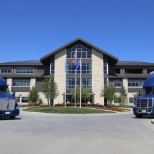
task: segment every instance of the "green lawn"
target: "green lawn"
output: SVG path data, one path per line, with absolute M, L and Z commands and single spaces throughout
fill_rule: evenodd
M 63 108 L 65 107 L 48 107 L 42 108 L 44 107 L 40 108 L 40 107 L 38 108 L 30 108 L 23 110 L 26 111 L 37 112 L 50 113 L 65 114 L 89 114 L 104 113 L 115 113 L 111 111 L 107 111 L 95 109 L 86 108 L 70 107 Z

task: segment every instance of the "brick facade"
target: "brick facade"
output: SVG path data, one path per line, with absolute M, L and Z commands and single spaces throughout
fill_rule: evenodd
M 101 90 L 104 86 L 104 82 L 103 78 L 104 80 L 103 65 L 103 54 L 99 52 L 98 51 L 93 49 L 92 54 L 92 90 L 94 94 L 94 103 L 97 104 L 97 103 L 100 104 L 104 104 L 104 98 L 100 96 Z

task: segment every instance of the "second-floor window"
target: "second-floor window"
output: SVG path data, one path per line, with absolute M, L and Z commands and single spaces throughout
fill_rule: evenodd
M 85 74 L 91 74 L 92 72 L 92 67 L 91 63 L 82 63 L 82 73 Z M 77 73 L 80 73 L 80 65 L 77 70 Z
M 50 74 L 53 74 L 54 72 L 54 63 L 50 63 Z
M 28 73 L 29 74 L 34 73 L 34 68 L 32 67 L 16 67 L 15 69 L 15 73 Z
M 92 72 L 92 68 L 91 63 L 82 63 L 82 73 L 85 74 L 91 74 Z M 70 74 L 75 73 L 75 65 L 71 63 L 67 63 L 66 66 L 66 70 L 67 74 Z M 77 70 L 77 73 L 80 73 L 80 65 Z
M 104 74 L 108 74 L 108 63 L 104 63 Z
M 30 87 L 30 79 L 22 79 L 24 80 L 20 79 L 14 79 L 13 82 L 13 86 L 24 87 Z
M 115 87 L 121 87 L 122 83 L 121 84 L 121 80 L 113 80 L 113 83 Z
M 1 67 L 1 73 L 12 73 L 12 68 L 10 67 Z
M 144 80 L 128 80 L 128 87 L 142 87 L 144 83 Z

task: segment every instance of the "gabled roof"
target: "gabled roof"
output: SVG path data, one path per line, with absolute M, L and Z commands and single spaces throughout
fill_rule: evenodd
M 41 58 L 40 59 L 40 60 L 42 63 L 50 59 L 50 57 L 54 55 L 56 53 L 64 49 L 73 44 L 78 42 L 83 43 L 99 51 L 100 52 L 101 52 L 107 56 L 111 59 L 116 62 L 118 61 L 118 57 L 117 59 L 116 57 L 101 49 L 86 41 L 81 38 L 78 38 L 72 41 L 57 49 L 44 56 Z
M 154 67 L 154 63 L 143 62 L 135 61 L 120 61 L 115 65 L 118 66 L 135 66 L 133 67 L 140 66 L 150 66 Z
M 0 63 L 1 67 L 3 65 L 42 65 L 42 63 L 38 60 L 28 60 L 26 61 L 20 61 L 10 62 Z

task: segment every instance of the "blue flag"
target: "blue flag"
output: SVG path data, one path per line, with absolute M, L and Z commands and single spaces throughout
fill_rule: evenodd
M 75 65 L 75 69 L 77 69 L 80 65 L 80 59 Z

